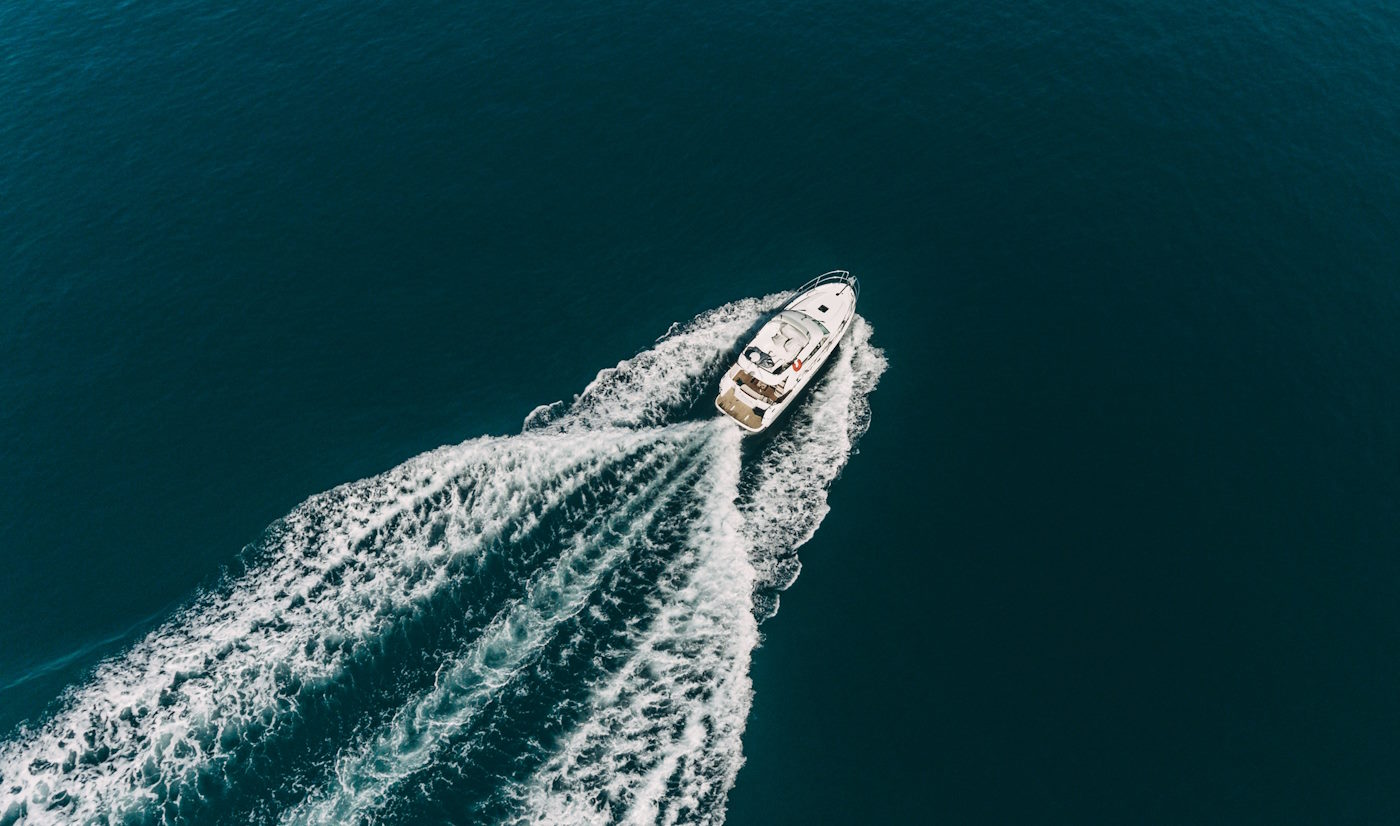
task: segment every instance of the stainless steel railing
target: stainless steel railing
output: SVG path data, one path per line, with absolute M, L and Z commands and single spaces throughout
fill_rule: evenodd
M 798 288 L 797 293 L 802 293 L 824 283 L 840 282 L 850 285 L 854 292 L 857 302 L 859 297 L 859 280 L 851 275 L 848 271 L 836 270 L 821 275 L 811 280 Z

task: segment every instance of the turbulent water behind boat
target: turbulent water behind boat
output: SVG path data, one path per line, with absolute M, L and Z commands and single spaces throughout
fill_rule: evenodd
M 601 373 L 574 401 L 539 407 L 518 436 L 477 438 L 415 457 L 389 472 L 316 495 L 271 527 L 240 568 L 70 691 L 54 716 L 0 746 L 0 822 L 174 822 L 183 818 L 295 823 L 406 822 L 448 812 L 466 821 L 691 823 L 719 821 L 742 759 L 741 740 L 752 697 L 748 669 L 761 621 L 799 570 L 793 551 L 813 535 L 827 512 L 826 493 L 869 423 L 867 400 L 886 364 L 860 318 L 829 367 L 773 438 L 751 446 L 728 421 L 690 412 L 746 335 L 784 296 L 737 301 L 675 326 L 651 348 Z

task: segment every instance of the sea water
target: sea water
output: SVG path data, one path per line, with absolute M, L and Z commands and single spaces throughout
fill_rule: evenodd
M 14 3 L 0 11 L 0 822 L 265 822 L 1390 822 L 1400 817 L 1397 680 L 1400 495 L 1400 111 L 1397 7 L 1384 3 L 657 3 Z M 749 330 L 797 284 L 836 267 L 862 278 L 861 323 L 773 439 L 738 441 L 709 407 L 716 379 Z

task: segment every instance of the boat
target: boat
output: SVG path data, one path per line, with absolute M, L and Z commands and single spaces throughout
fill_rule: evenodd
M 772 426 L 817 374 L 852 325 L 860 283 L 848 272 L 839 270 L 823 274 L 800 287 L 795 296 L 764 324 L 752 341 L 742 349 L 736 363 L 723 375 L 715 403 L 717 408 L 736 422 L 747 434 L 758 434 Z

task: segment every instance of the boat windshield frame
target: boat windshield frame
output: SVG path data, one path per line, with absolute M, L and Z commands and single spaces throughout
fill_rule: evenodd
M 755 344 L 744 349 L 743 357 L 762 370 L 774 373 L 778 367 L 776 360 L 767 352 Z M 755 358 L 753 354 L 757 354 L 758 358 Z

